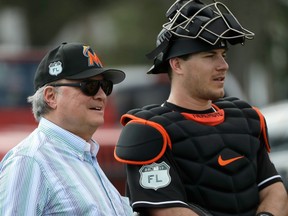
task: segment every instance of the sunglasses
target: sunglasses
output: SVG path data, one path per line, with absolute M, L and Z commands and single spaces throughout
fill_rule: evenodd
M 64 86 L 79 87 L 84 94 L 88 96 L 95 96 L 101 87 L 104 92 L 107 96 L 111 94 L 113 89 L 113 85 L 112 81 L 108 80 L 88 80 L 77 83 L 57 83 L 51 84 L 49 85 L 55 87 Z

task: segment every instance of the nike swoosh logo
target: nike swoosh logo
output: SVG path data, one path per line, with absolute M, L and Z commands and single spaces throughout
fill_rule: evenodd
M 245 156 L 240 156 L 232 158 L 226 160 L 222 159 L 222 157 L 223 156 L 219 155 L 218 160 L 219 165 L 221 166 L 225 166 L 231 163 L 244 157 Z

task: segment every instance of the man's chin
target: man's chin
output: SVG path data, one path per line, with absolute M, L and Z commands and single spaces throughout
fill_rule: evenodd
M 91 121 L 91 125 L 96 128 L 101 127 L 103 124 L 104 126 L 105 121 L 104 123 L 104 119 L 95 119 L 92 123 Z
M 210 97 L 210 100 L 214 101 L 224 97 L 224 92 L 223 94 L 221 93 L 219 94 L 216 95 L 216 94 Z

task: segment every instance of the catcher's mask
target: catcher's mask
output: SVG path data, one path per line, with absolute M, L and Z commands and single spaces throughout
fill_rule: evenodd
M 148 72 L 152 74 L 167 73 L 164 63 L 171 58 L 188 54 L 212 50 L 219 48 L 227 48 L 227 42 L 232 45 L 239 44 L 237 43 L 244 44 L 245 39 L 253 39 L 254 33 L 242 27 L 236 18 L 224 4 L 220 2 L 215 2 L 206 5 L 199 0 L 178 0 L 166 11 L 166 16 L 170 21 L 164 24 L 163 23 L 163 28 L 157 37 L 157 47 L 152 52 L 146 55 L 150 59 L 154 59 L 154 64 Z

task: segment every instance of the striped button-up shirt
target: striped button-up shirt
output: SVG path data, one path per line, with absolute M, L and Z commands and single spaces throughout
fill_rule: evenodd
M 92 140 L 88 143 L 79 137 L 59 127 L 46 119 L 42 118 L 37 129 L 36 129 L 25 139 L 19 144 L 7 153 L 1 162 L 0 167 L 0 216 L 16 215 L 14 216 L 26 215 L 30 216 L 37 215 L 53 215 L 106 216 L 133 215 L 132 210 L 126 197 L 122 197 L 108 179 L 98 164 L 96 156 L 99 148 L 98 144 Z

